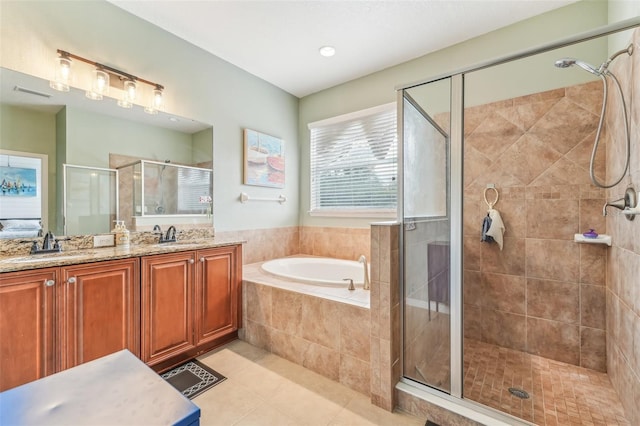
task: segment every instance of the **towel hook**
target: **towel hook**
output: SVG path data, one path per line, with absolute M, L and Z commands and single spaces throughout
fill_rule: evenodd
M 488 184 L 484 191 L 484 200 L 487 205 L 488 205 L 489 209 L 493 209 L 493 206 L 498 203 L 499 197 L 499 193 L 494 184 Z M 489 202 L 487 198 L 487 192 L 492 189 L 495 193 L 495 198 L 493 202 Z

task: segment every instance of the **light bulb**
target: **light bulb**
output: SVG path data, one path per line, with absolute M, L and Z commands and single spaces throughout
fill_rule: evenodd
M 145 107 L 144 111 L 150 114 L 157 114 L 161 109 L 163 105 L 163 92 L 161 88 L 157 88 L 153 90 L 153 95 L 152 99 L 151 104 Z
M 109 86 L 109 82 L 110 78 L 108 73 L 101 69 L 95 69 L 94 72 L 94 77 L 92 83 L 92 89 L 86 92 L 86 96 L 91 99 L 96 100 L 102 100 L 103 96 L 108 94 Z
M 124 83 L 124 93 L 122 99 L 118 101 L 118 105 L 124 108 L 132 108 L 136 95 L 136 85 L 135 81 L 131 80 L 126 80 Z
M 50 87 L 56 90 L 61 91 L 69 91 L 69 86 L 71 75 L 71 68 L 72 62 L 70 58 L 66 55 L 62 55 L 56 58 L 55 73 L 54 80 L 50 80 Z

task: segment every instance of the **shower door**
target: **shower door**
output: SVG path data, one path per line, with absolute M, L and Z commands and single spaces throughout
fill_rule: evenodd
M 451 77 L 402 91 L 402 125 L 403 155 L 402 202 L 403 286 L 404 295 L 403 312 L 403 376 L 446 392 L 452 393 L 451 360 L 451 309 L 452 305 L 451 278 L 451 155 L 450 134 L 451 112 Z

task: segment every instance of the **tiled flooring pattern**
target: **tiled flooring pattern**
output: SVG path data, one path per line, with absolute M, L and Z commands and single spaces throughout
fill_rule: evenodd
M 204 363 L 227 377 L 227 380 L 200 395 L 193 400 L 201 409 L 201 425 L 259 425 L 263 426 L 310 425 L 366 425 L 413 426 L 424 425 L 425 420 L 400 412 L 390 413 L 371 404 L 369 398 L 334 381 L 240 340 L 237 340 L 199 358 Z
M 529 354 L 465 338 L 464 377 L 464 397 L 537 424 L 546 426 L 601 425 L 630 425 L 625 418 L 622 406 L 606 374 Z M 508 392 L 508 387 L 516 387 L 524 390 L 530 394 L 530 399 L 519 399 Z

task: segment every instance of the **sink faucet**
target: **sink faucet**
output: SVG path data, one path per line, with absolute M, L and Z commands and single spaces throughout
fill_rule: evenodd
M 159 238 L 158 242 L 161 243 L 175 242 L 176 240 L 176 236 L 177 232 L 175 226 L 170 226 L 167 230 L 165 234 L 163 234 L 160 226 L 159 225 L 155 225 L 153 229 L 153 232 L 158 235 L 159 235 Z
M 55 237 L 51 231 L 48 231 L 44 238 L 42 245 L 42 250 L 52 250 L 56 244 L 55 239 Z
M 42 244 L 41 249 L 38 245 L 38 241 L 22 241 L 23 243 L 27 243 L 31 244 L 30 254 L 35 254 L 56 253 L 62 251 L 62 247 L 59 242 L 69 240 L 69 238 L 57 239 L 51 231 L 48 231 L 45 235 Z
M 172 225 L 167 229 L 165 237 L 165 242 L 175 242 L 176 240 L 176 230 L 175 226 Z
M 363 254 L 362 254 L 358 260 L 359 263 L 363 263 L 364 271 L 364 282 L 363 289 L 365 290 L 369 290 L 370 288 L 369 270 L 366 258 Z

